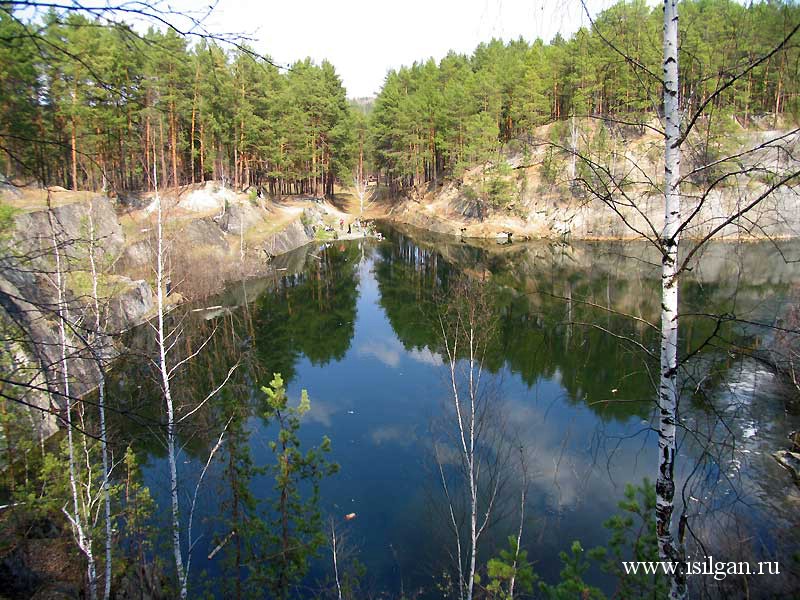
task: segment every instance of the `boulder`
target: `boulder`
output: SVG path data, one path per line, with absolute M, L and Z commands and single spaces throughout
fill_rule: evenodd
M 245 231 L 263 221 L 262 213 L 255 207 L 248 203 L 237 203 L 229 206 L 224 215 L 221 216 L 218 221 L 219 226 L 224 232 L 238 235 L 242 226 Z

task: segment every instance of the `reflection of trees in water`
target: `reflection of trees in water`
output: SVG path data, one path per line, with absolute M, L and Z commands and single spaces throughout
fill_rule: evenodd
M 398 231 L 388 231 L 392 244 L 382 244 L 375 270 L 383 305 L 393 329 L 406 348 L 438 347 L 434 305 L 437 297 L 448 293 L 449 282 L 460 272 L 488 279 L 499 324 L 499 335 L 487 352 L 486 367 L 495 373 L 505 366 L 531 387 L 541 378 L 557 380 L 567 391 L 570 403 L 585 403 L 603 419 L 648 418 L 654 396 L 650 373 L 657 364 L 639 346 L 657 350 L 658 332 L 646 322 L 657 324 L 659 316 L 658 296 L 659 282 L 658 259 L 645 245 L 636 243 L 580 243 L 570 246 L 544 243 L 476 248 L 448 237 L 417 235 L 411 238 Z M 766 260 L 765 249 L 756 249 L 754 257 L 731 261 L 726 247 L 709 250 L 704 260 L 713 266 L 684 280 L 682 292 L 688 311 L 719 314 L 747 310 L 764 312 L 764 302 L 771 294 L 784 294 L 787 283 L 780 277 L 744 277 L 748 269 Z M 686 315 L 681 344 L 687 354 L 714 334 L 745 347 L 755 347 L 761 342 L 757 333 L 728 322 L 720 324 L 708 317 Z M 717 367 L 723 370 L 731 366 L 724 361 Z
M 532 243 L 500 248 L 479 248 L 445 239 L 432 242 L 388 231 L 388 243 L 381 244 L 374 265 L 382 307 L 405 348 L 439 348 L 434 306 L 461 273 L 486 278 L 500 331 L 487 350 L 486 367 L 495 373 L 507 367 L 531 387 L 542 379 L 555 380 L 567 390 L 567 402 L 586 404 L 603 420 L 650 416 L 654 394 L 642 351 L 606 332 L 624 335 L 652 350 L 657 344 L 656 332 L 627 314 L 652 322 L 658 319 L 659 271 L 644 260 L 654 261 L 636 244 L 580 244 L 565 246 Z M 186 455 L 204 461 L 222 425 L 235 413 L 220 460 L 224 466 L 223 480 L 215 482 L 219 506 L 232 523 L 249 520 L 249 450 L 254 443 L 247 420 L 262 413 L 257 388 L 278 371 L 292 381 L 301 353 L 317 366 L 345 357 L 354 333 L 360 250 L 356 243 L 306 253 L 303 272 L 272 280 L 258 299 L 204 321 L 202 313 L 188 313 L 175 361 L 189 355 L 216 330 L 206 348 L 189 363 L 178 379 L 180 411 L 194 410 L 206 391 L 216 386 L 238 360 L 240 364 L 224 391 L 193 414 L 191 429 L 177 430 Z M 762 249 L 751 245 L 742 262 L 714 260 L 713 249 L 704 258 L 705 270 L 684 279 L 681 290 L 687 311 L 682 320 L 681 352 L 687 356 L 716 330 L 716 320 L 700 313 L 734 313 L 764 322 L 779 312 L 793 276 L 763 269 L 769 262 Z M 154 354 L 153 334 L 146 325 L 126 338 L 133 353 L 114 367 L 109 382 L 109 398 L 117 401 L 109 420 L 121 447 L 131 440 L 137 451 L 163 458 L 165 452 L 157 434 L 164 420 L 157 377 L 145 357 Z M 724 343 L 694 357 L 685 370 L 685 397 L 695 429 L 713 430 L 731 403 L 722 392 L 732 384 L 741 365 L 741 354 L 760 347 L 762 331 L 726 320 L 716 332 Z M 697 498 L 711 492 L 723 465 L 730 438 L 721 437 L 718 451 L 701 470 L 710 483 L 693 489 Z M 246 542 L 235 537 L 225 548 L 226 569 L 236 573 Z M 778 416 L 757 408 L 750 412 L 762 419 L 778 420 Z M 709 450 L 686 443 L 687 451 L 697 456 Z M 734 356 L 728 352 L 731 340 L 740 347 Z M 741 427 L 734 429 L 736 440 L 743 439 Z M 180 310 L 171 319 L 184 318 Z M 639 260 L 624 258 L 634 253 Z
M 317 512 L 318 492 L 305 500 L 299 488 L 318 487 L 319 479 L 331 470 L 317 467 L 319 450 L 311 448 L 298 456 L 304 467 L 285 478 L 274 456 L 261 465 L 255 463 L 251 449 L 256 444 L 268 445 L 272 438 L 285 439 L 276 430 L 287 426 L 273 406 L 269 408 L 259 386 L 270 381 L 276 371 L 294 377 L 296 362 L 302 352 L 316 365 L 344 357 L 353 335 L 356 307 L 359 248 L 355 243 L 307 254 L 305 271 L 276 280 L 253 302 L 244 301 L 239 309 L 195 312 L 180 309 L 168 317 L 181 331 L 172 353 L 173 364 L 191 356 L 175 378 L 176 419 L 191 412 L 191 427 L 178 427 L 177 434 L 185 458 L 195 459 L 182 469 L 193 470 L 205 461 L 220 429 L 227 424 L 226 439 L 217 457 L 222 467 L 218 480 L 206 479 L 215 501 L 203 508 L 220 537 L 220 567 L 226 573 L 218 582 L 226 595 L 260 597 L 267 574 L 259 567 L 277 544 L 265 523 L 291 523 L 290 541 L 302 550 L 292 550 L 292 573 L 302 577 L 309 554 L 318 546 L 321 533 Z M 164 459 L 163 428 L 165 422 L 158 375 L 151 360 L 157 350 L 149 326 L 144 326 L 126 336 L 130 353 L 117 364 L 110 387 L 115 390 L 118 437 L 120 444 L 132 444 L 138 453 Z M 252 490 L 254 478 L 270 474 L 272 468 L 277 482 L 289 481 L 298 491 L 287 494 L 286 519 L 276 514 L 270 498 L 255 497 Z M 256 441 L 249 421 L 254 416 L 262 417 L 267 438 Z M 281 597 L 298 577 L 281 575 Z M 204 395 L 228 377 L 228 383 L 209 399 Z M 242 299 L 248 295 L 243 286 Z
M 264 293 L 257 299 L 253 308 L 255 333 L 255 348 L 260 361 L 273 372 L 281 372 L 287 382 L 294 378 L 296 361 L 302 353 L 315 365 L 323 365 L 332 360 L 341 360 L 349 348 L 354 333 L 357 293 L 357 270 L 359 251 L 357 244 L 343 244 L 309 256 L 304 272 L 284 277 L 279 280 L 276 289 Z
M 437 297 L 448 294 L 449 284 L 459 272 L 487 279 L 494 311 L 498 318 L 499 331 L 487 350 L 485 366 L 495 373 L 505 367 L 516 373 L 531 387 L 542 378 L 560 380 L 573 402 L 586 402 L 604 418 L 626 418 L 634 414 L 647 415 L 650 407 L 640 402 L 593 403 L 618 398 L 641 400 L 649 397 L 649 381 L 643 368 L 636 371 L 637 356 L 624 343 L 591 326 L 570 325 L 570 321 L 580 323 L 600 323 L 611 331 L 624 331 L 642 343 L 649 343 L 647 331 L 632 325 L 625 317 L 589 306 L 586 302 L 605 305 L 619 295 L 628 298 L 633 286 L 656 285 L 652 280 L 617 281 L 607 272 L 583 268 L 557 247 L 544 245 L 526 246 L 514 251 L 503 249 L 501 254 L 460 244 L 425 246 L 398 234 L 389 234 L 394 244 L 381 246 L 381 262 L 375 268 L 381 295 L 381 302 L 396 333 L 407 348 L 437 348 L 439 342 L 434 307 Z
M 226 387 L 238 389 L 240 401 L 245 402 L 252 412 L 253 385 L 270 379 L 273 373 L 280 372 L 288 383 L 295 377 L 297 361 L 302 353 L 318 366 L 343 358 L 350 345 L 356 317 L 358 245 L 350 243 L 306 254 L 305 271 L 275 279 L 254 302 L 242 302 L 241 308 L 223 312 L 206 320 L 205 313 L 181 309 L 168 316 L 176 324 L 181 321 L 182 334 L 173 354 L 176 362 L 190 355 L 208 340 L 205 346 L 176 376 L 176 403 L 184 413 L 195 409 L 203 400 L 207 391 L 218 386 L 234 365 L 239 363 Z M 111 374 L 109 388 L 114 390 L 115 412 L 110 417 L 111 426 L 123 431 L 125 443 L 134 442 L 137 447 L 156 457 L 164 457 L 164 450 L 158 435 L 158 428 L 164 421 L 159 380 L 150 359 L 156 351 L 150 326 L 144 325 L 127 334 L 124 342 L 130 351 L 119 360 Z M 193 414 L 191 429 L 177 428 L 185 453 L 201 458 L 212 444 L 228 417 L 219 408 L 220 402 L 218 394 Z

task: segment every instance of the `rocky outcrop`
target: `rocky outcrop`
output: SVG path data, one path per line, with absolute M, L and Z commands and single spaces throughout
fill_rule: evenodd
M 121 250 L 125 239 L 113 208 L 107 199 L 96 197 L 89 201 L 56 207 L 50 215 L 46 210 L 18 214 L 15 218 L 15 227 L 5 254 L 0 260 L 0 320 L 3 330 L 17 333 L 6 337 L 2 352 L 14 375 L 12 380 L 27 383 L 14 388 L 22 408 L 28 412 L 35 436 L 48 437 L 58 428 L 56 415 L 60 402 L 52 400 L 64 392 L 56 366 L 61 363 L 58 328 L 59 318 L 55 281 L 54 236 L 57 243 L 64 271 L 83 268 L 91 245 L 93 225 L 97 262 L 107 262 Z M 69 395 L 80 396 L 93 388 L 97 379 L 97 363 L 81 352 L 86 329 L 74 325 L 70 330 L 69 367 L 73 382 Z M 80 291 L 67 290 L 67 309 L 78 324 L 86 314 L 87 300 Z
M 133 281 L 126 278 L 119 278 L 126 281 L 126 285 L 109 300 L 109 326 L 112 331 L 123 331 L 140 322 L 144 319 L 152 315 L 155 309 L 154 293 L 150 285 L 144 280 Z
M 154 229 L 145 219 L 135 233 L 139 238 L 128 244 L 111 200 L 97 195 L 88 201 L 80 201 L 44 210 L 17 213 L 11 240 L 4 245 L 10 250 L 0 257 L 0 324 L 6 332 L 13 330 L 16 334 L 2 336 L 8 340 L 27 340 L 31 343 L 5 341 L 0 353 L 18 379 L 29 381 L 29 389 L 19 390 L 24 405 L 32 409 L 32 421 L 37 437 L 46 438 L 57 430 L 57 412 L 62 390 L 57 366 L 61 364 L 58 324 L 59 320 L 55 271 L 54 234 L 65 275 L 69 319 L 81 325 L 70 325 L 68 359 L 71 382 L 70 396 L 81 396 L 94 388 L 98 379 L 97 361 L 86 346 L 94 316 L 88 255 L 92 237 L 95 241 L 95 257 L 103 272 L 101 290 L 108 333 L 117 334 L 143 322 L 154 314 L 154 293 L 150 283 L 155 255 Z M 257 274 L 268 265 L 264 250 L 274 257 L 306 244 L 314 239 L 313 231 L 302 224 L 300 216 L 275 232 L 272 223 L 275 215 L 248 202 L 226 203 L 224 213 L 216 216 L 194 216 L 181 213 L 169 220 L 165 229 L 174 281 L 191 286 L 191 276 L 201 276 L 208 281 L 194 290 L 201 295 L 215 293 L 227 280 Z M 105 361 L 112 359 L 116 352 L 111 335 L 105 338 L 98 351 Z M 248 233 L 245 261 L 240 254 L 240 236 Z M 113 265 L 113 273 L 108 273 L 108 265 Z
M 314 234 L 298 220 L 292 222 L 281 231 L 266 237 L 263 243 L 263 249 L 273 255 L 283 254 L 300 247 L 314 240 Z
M 115 256 L 121 251 L 126 240 L 110 199 L 99 195 L 86 202 L 77 202 L 53 208 L 52 213 L 56 234 L 68 247 L 67 251 L 70 256 L 77 258 L 85 257 L 88 253 L 93 225 L 96 244 L 96 251 L 99 256 Z M 50 217 L 46 209 L 18 214 L 15 218 L 15 227 L 14 240 L 19 252 L 34 252 L 39 250 L 46 254 L 52 249 L 53 232 Z
M 514 232 L 515 238 L 574 239 L 594 240 L 656 237 L 663 219 L 663 200 L 658 189 L 664 167 L 653 150 L 662 142 L 644 135 L 609 156 L 591 157 L 608 168 L 624 190 L 604 183 L 607 171 L 576 173 L 576 179 L 570 180 L 567 157 L 556 157 L 544 142 L 528 154 L 508 153 L 496 165 L 478 166 L 466 171 L 462 177 L 408 191 L 405 196 L 386 210 L 386 219 L 437 232 L 479 238 L 494 238 L 501 231 Z M 684 167 L 687 177 L 683 185 L 683 215 L 693 215 L 691 225 L 682 231 L 682 237 L 699 239 L 711 233 L 718 239 L 794 238 L 800 235 L 800 211 L 798 207 L 798 182 L 797 177 L 772 192 L 770 186 L 797 171 L 800 165 L 795 157 L 800 149 L 800 133 L 741 132 L 742 150 L 757 148 L 710 170 L 701 169 L 707 156 L 695 157 L 688 151 Z M 720 224 L 762 196 L 766 196 L 741 218 L 717 230 Z M 712 184 L 722 172 L 731 174 Z M 551 165 L 546 173 L 543 164 L 549 161 Z M 493 196 L 492 190 L 503 190 Z

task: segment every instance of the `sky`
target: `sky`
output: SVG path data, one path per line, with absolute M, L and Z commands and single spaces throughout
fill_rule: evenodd
M 252 46 L 260 53 L 269 55 L 279 65 L 310 57 L 317 62 L 327 59 L 335 66 L 351 98 L 374 96 L 380 89 L 388 71 L 432 57 L 438 61 L 450 50 L 470 54 L 478 44 L 496 37 L 506 40 L 522 37 L 530 41 L 540 38 L 547 42 L 559 31 L 565 38 L 582 26 L 590 25 L 579 0 L 279 0 L 221 0 L 205 23 L 205 27 L 212 32 L 246 34 L 253 39 Z M 612 4 L 606 0 L 586 0 L 592 14 Z

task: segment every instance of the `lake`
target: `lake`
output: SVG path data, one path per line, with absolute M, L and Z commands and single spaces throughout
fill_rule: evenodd
M 248 569 L 231 558 L 237 543 L 230 540 L 210 561 L 207 557 L 231 530 L 231 514 L 249 511 L 231 490 L 243 483 L 230 454 L 246 447 L 251 465 L 273 465 L 274 420 L 264 419 L 261 387 L 281 372 L 294 405 L 305 388 L 312 402 L 299 430 L 301 450 L 331 439 L 330 460 L 339 464 L 339 472 L 320 481 L 319 494 L 325 532 L 332 518 L 348 565 L 356 558 L 365 568 L 360 585 L 373 596 L 437 598 L 454 549 L 434 447 L 452 472 L 454 447 L 446 441 L 454 426 L 449 374 L 437 313 L 453 283 L 465 275 L 489 289 L 492 334 L 483 362 L 493 413 L 524 458 L 528 487 L 522 545 L 540 578 L 554 584 L 562 567 L 558 555 L 578 539 L 586 549 L 609 542 L 603 522 L 617 512 L 626 484 L 655 478 L 657 461 L 652 379 L 658 366 L 645 352 L 658 350 L 658 333 L 646 323 L 659 323 L 660 268 L 657 255 L 644 243 L 466 243 L 457 239 L 384 226 L 385 239 L 311 245 L 275 259 L 272 276 L 232 285 L 224 294 L 172 316 L 183 332 L 176 355 L 187 355 L 213 333 L 212 339 L 176 382 L 176 401 L 185 415 L 235 368 L 225 389 L 205 403 L 178 429 L 182 450 L 179 462 L 185 518 L 197 478 L 222 429 L 229 423 L 227 439 L 211 463 L 198 493 L 190 582 L 221 597 L 229 597 L 233 578 Z M 781 258 L 799 254 L 799 244 L 709 244 L 682 286 L 681 355 L 692 354 L 682 373 L 684 425 L 677 463 L 678 499 L 685 498 L 693 531 L 720 560 L 784 560 L 797 550 L 798 488 L 771 456 L 800 425 L 789 406 L 786 388 L 758 357 L 773 341 L 773 331 L 758 325 L 784 319 L 790 302 L 797 299 L 800 267 Z M 128 334 L 128 346 L 138 353 L 120 360 L 111 385 L 120 406 L 142 417 L 115 423 L 142 457 L 145 481 L 159 507 L 155 519 L 161 531 L 168 530 L 168 473 L 162 436 L 156 426 L 163 410 L 156 379 L 141 354 L 153 351 L 152 330 L 145 325 Z M 520 471 L 507 466 L 501 499 L 482 541 L 481 562 L 495 555 L 519 525 Z M 333 572 L 330 551 L 324 547 L 303 584 L 301 597 L 330 585 Z M 244 484 L 255 500 L 274 502 L 273 478 L 256 472 Z M 594 567 L 586 580 L 611 593 L 614 580 Z M 736 315 L 720 324 L 711 315 Z

